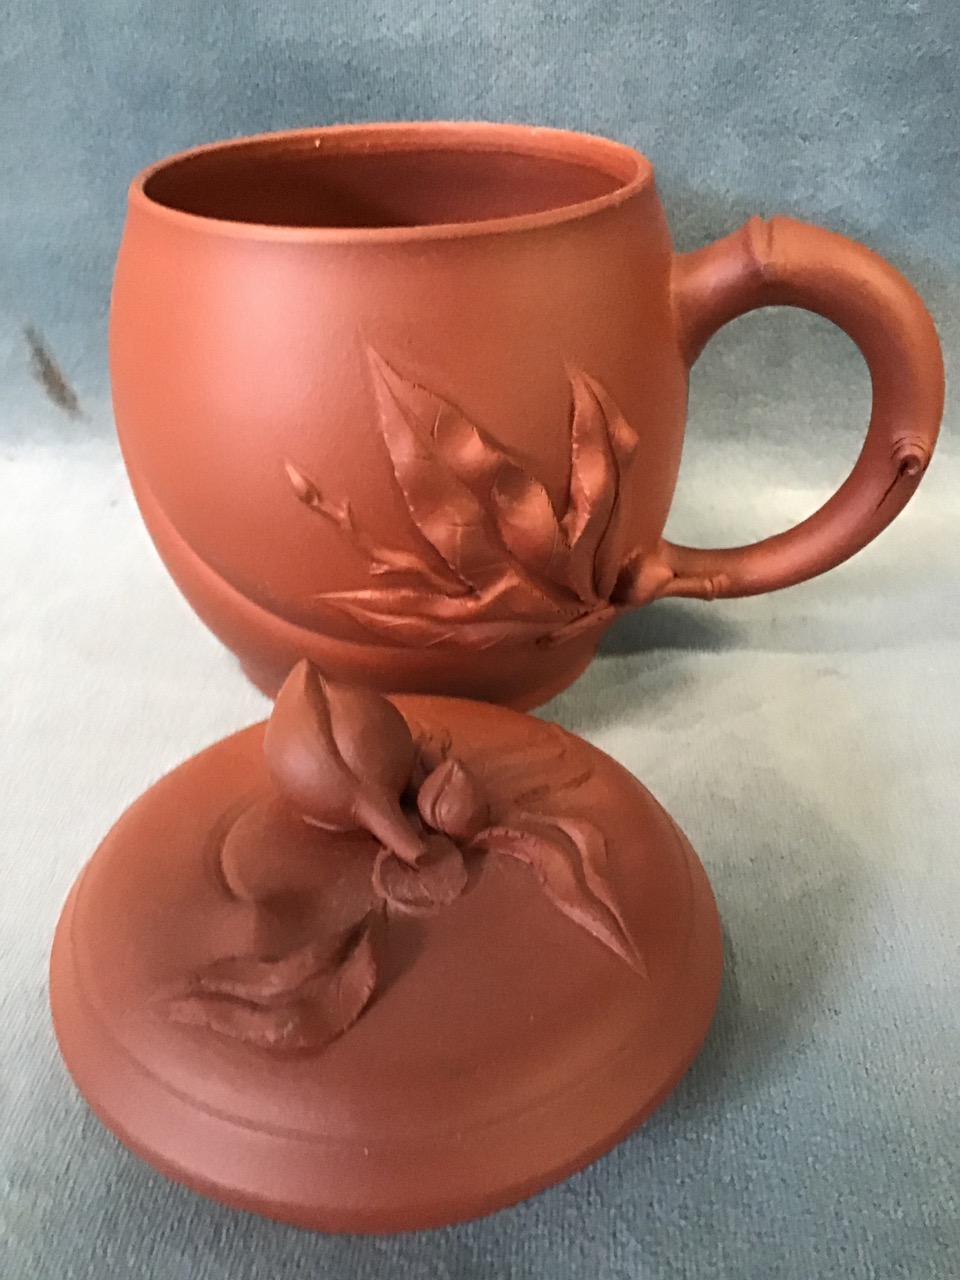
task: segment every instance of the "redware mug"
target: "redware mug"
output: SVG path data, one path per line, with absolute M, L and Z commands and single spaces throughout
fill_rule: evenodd
M 739 596 L 781 588 L 821 573 L 865 546 L 904 507 L 928 463 L 942 412 L 943 367 L 933 322 L 906 279 L 871 251 L 836 234 L 786 218 L 753 219 L 729 237 L 691 253 L 675 254 L 648 160 L 628 147 L 596 137 L 510 124 L 413 123 L 320 128 L 214 144 L 164 160 L 132 182 L 111 313 L 111 373 L 119 437 L 139 506 L 162 557 L 187 599 L 263 690 L 274 692 L 298 657 L 307 656 L 332 676 L 389 690 L 453 694 L 530 707 L 543 701 L 579 675 L 618 612 L 663 596 Z M 817 513 L 785 533 L 742 547 L 710 551 L 673 545 L 662 537 L 680 460 L 690 365 L 722 324 L 754 308 L 787 303 L 832 319 L 858 344 L 870 370 L 874 401 L 865 443 L 850 476 Z

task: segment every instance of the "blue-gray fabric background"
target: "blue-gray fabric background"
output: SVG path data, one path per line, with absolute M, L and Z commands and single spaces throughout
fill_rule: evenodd
M 139 0 L 0 0 L 0 945 L 0 1275 L 11 1280 L 286 1280 L 295 1277 L 580 1278 L 946 1280 L 958 1276 L 960 821 L 958 453 L 951 400 L 939 455 L 908 513 L 854 561 L 816 582 L 749 602 L 663 603 L 618 624 L 587 675 L 544 710 L 638 773 L 688 831 L 712 876 L 727 931 L 727 976 L 716 1025 L 695 1069 L 646 1127 L 589 1170 L 512 1211 L 446 1231 L 380 1239 L 313 1236 L 218 1207 L 160 1179 L 100 1129 L 74 1093 L 57 1057 L 46 1008 L 46 956 L 58 909 L 73 877 L 117 814 L 151 781 L 191 752 L 264 713 L 265 705 L 179 599 L 142 532 L 113 441 L 105 349 L 106 310 L 128 179 L 147 162 L 193 143 L 246 132 L 347 120 L 432 117 L 524 120 L 609 134 L 648 153 L 682 250 L 733 229 L 748 213 L 788 212 L 858 237 L 887 256 L 921 288 L 941 329 L 949 372 L 958 355 L 960 7 L 945 0 L 671 0 L 486 3 L 470 0 L 160 4 Z M 669 533 L 688 542 L 728 543 L 774 531 L 810 512 L 849 469 L 866 423 L 869 383 L 851 342 L 814 317 L 776 311 L 741 319 L 713 341 L 694 373 L 688 447 Z M 69 385 L 45 391 L 28 334 L 51 352 Z

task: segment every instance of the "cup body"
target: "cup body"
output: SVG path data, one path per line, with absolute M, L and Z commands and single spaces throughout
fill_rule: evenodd
M 623 600 L 618 568 L 657 548 L 672 497 L 682 444 L 688 378 L 670 302 L 672 245 L 650 166 L 636 151 L 599 138 L 520 126 L 423 124 L 334 127 L 217 144 L 164 161 L 135 180 L 113 288 L 110 342 L 111 376 L 120 443 L 138 503 L 162 558 L 191 605 L 265 690 L 275 690 L 297 657 L 307 656 L 330 674 L 395 691 L 436 692 L 529 706 L 544 700 L 579 674 Z

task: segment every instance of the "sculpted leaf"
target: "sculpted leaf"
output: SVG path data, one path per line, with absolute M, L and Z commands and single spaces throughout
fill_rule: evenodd
M 465 618 L 454 613 L 441 613 L 439 608 L 419 614 L 410 611 L 422 605 L 435 605 L 437 598 L 426 598 L 416 593 L 371 592 L 339 593 L 326 597 L 332 606 L 363 625 L 375 636 L 423 648 L 450 643 L 482 651 L 504 641 L 505 630 L 514 639 L 528 639 L 532 642 L 551 642 L 550 622 L 516 615 L 485 617 L 480 610 L 473 611 Z M 563 625 L 561 619 L 555 625 Z
M 317 828 L 309 826 L 280 795 L 254 802 L 241 812 L 226 832 L 219 854 L 220 872 L 225 886 L 234 897 L 242 901 L 260 902 L 308 887 L 322 865 L 323 839 Z
M 362 829 L 351 832 L 328 830 L 304 819 L 281 794 L 274 794 L 255 800 L 239 813 L 226 832 L 219 851 L 219 868 L 224 887 L 237 900 L 253 904 L 272 904 L 276 908 L 293 896 L 315 898 L 329 892 L 341 880 L 345 866 L 359 859 L 372 857 L 379 846 L 374 837 Z
M 555 626 L 565 626 L 583 615 L 583 606 L 571 601 L 559 609 L 528 577 L 516 575 L 509 569 L 485 591 L 466 598 L 456 598 L 409 588 L 368 587 L 360 590 L 328 593 L 324 601 L 382 636 L 427 646 L 461 630 L 461 642 L 482 648 L 503 638 L 505 623 L 513 634 L 528 634 L 532 640 L 549 633 L 551 617 Z
M 604 601 L 611 601 L 627 551 L 631 534 L 626 522 L 624 507 L 630 500 L 635 465 L 640 438 L 605 389 L 600 383 L 584 374 L 584 378 L 601 408 L 612 448 L 617 472 L 616 484 L 617 496 L 614 510 L 595 555 L 595 584 L 598 597 Z
M 427 853 L 413 868 L 385 850 L 378 855 L 373 870 L 373 889 L 387 906 L 402 914 L 415 915 L 433 915 L 459 897 L 467 884 L 467 871 L 462 853 L 452 839 L 439 833 L 427 836 Z
M 439 414 L 451 408 L 437 397 L 431 397 L 437 408 L 432 418 L 421 419 L 423 390 L 404 381 L 377 356 L 371 356 L 379 402 L 382 435 L 390 455 L 393 468 L 412 520 L 424 539 L 461 578 L 479 591 L 497 582 L 511 559 L 484 504 L 437 450 L 433 427 Z
M 563 584 L 557 570 L 563 554 L 563 540 L 552 504 L 543 485 L 453 404 L 418 384 L 405 380 L 377 355 L 370 358 L 389 395 L 387 415 L 384 420 L 384 436 L 412 516 L 431 543 L 479 590 L 490 577 L 477 577 L 457 555 L 467 553 L 463 542 L 453 558 L 448 553 L 451 547 L 440 545 L 416 516 L 421 503 L 411 503 L 411 494 L 398 467 L 397 450 L 403 435 L 392 409 L 397 406 L 407 425 L 426 448 L 424 470 L 429 473 L 431 456 L 438 475 L 455 476 L 476 501 L 472 505 L 461 492 L 456 495 L 457 511 L 470 513 L 470 527 L 483 529 L 486 542 L 492 540 L 500 563 L 505 548 L 522 568 L 549 590 Z M 477 548 L 482 538 L 472 532 Z M 417 492 L 422 493 L 422 484 L 416 484 Z
M 552 504 L 543 486 L 520 467 L 512 464 L 504 464 L 491 491 L 492 512 L 504 544 L 538 581 L 553 587 L 563 586 L 565 581 L 565 567 L 569 554 L 565 539 Z
M 372 349 L 369 354 L 382 438 L 409 517 L 409 535 L 420 542 L 419 551 L 377 545 L 360 527 L 348 503 L 331 503 L 302 469 L 287 460 L 286 473 L 297 498 L 347 537 L 367 561 L 372 585 L 354 590 L 321 593 L 316 602 L 330 606 L 378 637 L 409 646 L 447 645 L 489 647 L 509 637 L 547 645 L 572 640 L 581 630 L 596 629 L 626 603 L 620 597 L 628 536 L 621 507 L 639 439 L 601 384 L 577 367 L 568 368 L 572 403 L 569 491 L 560 517 L 544 485 L 521 460 L 500 445 L 450 401 L 398 373 Z
M 311 942 L 284 957 L 268 960 L 253 956 L 238 955 L 218 959 L 199 972 L 194 979 L 193 988 L 196 993 L 242 1000 L 264 1007 L 287 1003 L 312 979 L 335 967 L 342 941 L 336 944 Z
M 406 580 L 409 585 L 419 584 L 421 591 L 426 583 L 435 590 L 454 595 L 468 593 L 470 587 L 444 564 L 434 564 L 422 554 L 389 547 L 373 542 L 358 524 L 349 502 L 345 499 L 337 504 L 324 499 L 317 485 L 299 468 L 286 459 L 283 464 L 287 477 L 298 499 L 313 512 L 343 533 L 366 560 L 372 575 Z
M 529 865 L 536 874 L 548 898 L 565 915 L 597 939 L 641 976 L 647 976 L 643 959 L 624 921 L 606 874 L 605 842 L 601 833 L 588 822 L 556 818 L 540 819 L 525 817 L 506 825 L 488 828 L 478 839 L 478 845 L 488 852 L 512 857 Z
M 526 810 L 564 792 L 575 789 L 588 781 L 592 775 L 592 770 L 587 766 L 558 779 L 540 783 L 520 793 L 515 800 L 517 807 Z
M 549 723 L 542 727 L 531 741 L 513 749 L 503 749 L 487 757 L 483 763 L 482 781 L 489 794 L 502 797 L 493 819 L 495 823 L 500 821 L 499 813 L 506 822 L 509 815 L 528 810 L 546 800 L 570 792 L 587 782 L 592 772 L 577 750 L 577 739 L 557 724 Z M 514 779 L 532 776 L 542 780 L 529 787 L 515 788 Z
M 569 504 L 563 520 L 564 529 L 570 549 L 568 574 L 571 586 L 586 603 L 599 603 L 596 579 L 596 557 L 602 539 L 607 530 L 616 503 L 618 488 L 618 472 L 604 412 L 591 381 L 574 368 L 570 373 L 574 404 L 571 432 L 571 470 Z
M 160 1003 L 160 1011 L 172 1022 L 200 1027 L 275 1053 L 318 1052 L 356 1022 L 374 994 L 378 975 L 372 934 L 378 911 L 353 930 L 331 951 L 312 943 L 285 957 L 273 961 L 241 956 L 217 960 L 196 975 L 185 992 Z

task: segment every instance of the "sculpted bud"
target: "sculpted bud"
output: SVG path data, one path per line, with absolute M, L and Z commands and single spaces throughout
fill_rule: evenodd
M 430 773 L 419 789 L 417 803 L 420 814 L 426 824 L 434 830 L 441 832 L 460 842 L 470 842 L 489 822 L 489 805 L 477 778 L 456 758 L 448 758 Z
M 399 798 L 410 779 L 416 750 L 406 721 L 390 701 L 372 690 L 338 685 L 327 681 L 304 659 L 295 666 L 281 688 L 266 729 L 263 749 L 268 767 L 281 792 L 308 821 L 333 830 L 367 830 L 401 859 L 412 864 L 423 854 L 425 846 L 400 809 Z

